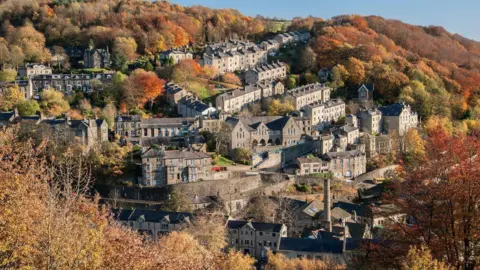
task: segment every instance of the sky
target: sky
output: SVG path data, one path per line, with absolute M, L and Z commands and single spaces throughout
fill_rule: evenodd
M 337 15 L 350 14 L 371 15 L 376 15 L 391 19 L 397 19 L 411 24 L 428 26 L 433 25 L 443 26 L 448 32 L 457 33 L 466 37 L 480 41 L 480 16 L 477 14 L 480 9 L 480 0 L 170 0 L 171 3 L 176 3 L 184 6 L 199 5 L 214 8 L 232 8 L 237 9 L 246 15 L 252 16 L 261 15 L 268 17 L 276 17 L 290 19 L 296 16 L 305 17 L 310 15 L 327 19 Z

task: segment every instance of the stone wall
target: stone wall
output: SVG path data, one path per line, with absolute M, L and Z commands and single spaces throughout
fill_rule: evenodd
M 388 167 L 378 169 L 365 173 L 354 178 L 355 182 L 362 182 L 366 180 L 373 180 L 373 178 L 383 178 L 385 177 L 385 173 L 389 171 L 394 171 L 399 166 L 397 165 L 393 165 L 389 166 L 386 166 Z
M 217 196 L 224 197 L 231 193 L 238 193 L 247 192 L 251 190 L 255 189 L 261 186 L 261 180 L 259 174 L 254 176 L 247 176 L 233 177 L 229 179 L 214 181 L 203 181 L 194 183 L 190 183 L 173 185 L 172 188 L 176 190 L 186 194 L 189 196 L 210 196 L 214 195 Z

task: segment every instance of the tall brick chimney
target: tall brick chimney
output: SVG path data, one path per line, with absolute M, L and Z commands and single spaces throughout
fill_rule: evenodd
M 330 184 L 330 179 L 331 178 L 327 177 L 324 180 L 324 216 L 323 214 L 324 220 L 324 225 L 327 231 L 330 232 L 332 231 L 331 216 L 331 203 Z

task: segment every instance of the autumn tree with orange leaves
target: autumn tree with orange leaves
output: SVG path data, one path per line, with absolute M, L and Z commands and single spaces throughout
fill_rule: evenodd
M 165 81 L 158 78 L 154 72 L 149 72 L 142 69 L 136 69 L 124 82 L 124 87 L 123 94 L 125 102 L 130 109 L 137 108 L 143 108 L 148 102 L 150 110 L 152 107 L 155 99 L 163 95 L 164 93 L 164 89 Z
M 384 243 L 377 245 L 371 245 L 367 247 L 364 259 L 369 258 L 369 263 L 377 264 L 382 261 L 383 267 L 392 267 L 406 256 L 410 246 L 424 245 L 431 250 L 432 257 L 458 269 L 476 269 L 479 264 L 478 258 L 480 235 L 480 214 L 478 206 L 480 202 L 480 165 L 477 160 L 480 155 L 480 139 L 476 135 L 469 136 L 461 134 L 453 135 L 446 133 L 442 127 L 438 126 L 428 132 L 428 136 L 423 147 L 424 158 L 418 159 L 414 166 L 405 166 L 401 174 L 402 179 L 398 183 L 399 187 L 393 197 L 387 196 L 384 199 L 393 203 L 398 207 L 399 213 L 405 213 L 408 218 L 410 224 L 394 223 L 387 227 L 382 238 L 377 243 Z

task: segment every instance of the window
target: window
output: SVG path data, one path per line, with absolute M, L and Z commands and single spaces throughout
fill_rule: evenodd
M 262 236 L 263 234 L 263 232 L 259 232 L 259 235 Z

